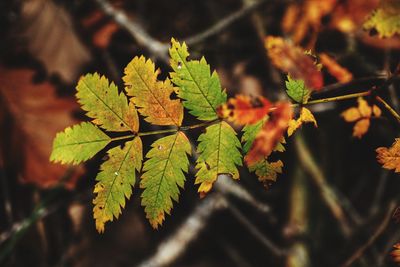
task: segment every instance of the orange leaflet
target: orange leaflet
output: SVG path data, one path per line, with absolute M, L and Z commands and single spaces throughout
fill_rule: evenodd
M 398 243 L 393 246 L 394 250 L 391 252 L 391 256 L 392 256 L 394 262 L 399 263 L 400 263 L 400 243 Z
M 390 170 L 394 170 L 396 173 L 400 172 L 400 139 L 396 138 L 394 143 L 393 143 L 391 147 L 388 148 L 384 147 L 380 147 L 376 149 L 378 162 L 384 166 L 382 167 Z
M 248 154 L 245 157 L 245 161 L 248 166 L 252 165 L 264 158 L 268 157 L 276 146 L 283 136 L 293 115 L 293 111 L 290 103 L 286 102 L 281 102 L 276 104 L 276 108 L 272 113 L 269 120 L 265 123 L 260 131 L 257 135 Z
M 291 34 L 291 36 L 296 43 L 300 42 L 304 39 L 306 35 L 314 35 L 320 30 L 322 18 L 331 12 L 337 4 L 337 0 L 331 0 L 319 1 L 311 0 L 307 0 L 300 3 L 293 3 L 286 9 L 282 23 L 283 32 Z
M 236 124 L 240 125 L 253 124 L 257 122 L 263 118 L 267 115 L 272 105 L 270 101 L 262 96 L 258 96 L 257 98 L 252 98 L 248 96 L 242 95 L 238 95 L 234 98 L 230 98 L 227 104 L 221 106 L 218 111 L 219 116 L 226 118 L 230 121 Z
M 319 66 L 316 65 L 313 59 L 309 54 L 304 52 L 303 49 L 290 43 L 279 37 L 268 36 L 266 39 L 265 46 L 268 52 L 268 55 L 275 66 L 284 72 L 288 73 L 293 79 L 299 79 L 304 80 L 307 87 L 311 89 L 316 90 L 320 89 L 323 85 L 323 77 L 320 71 Z
M 342 83 L 348 82 L 353 79 L 353 75 L 345 68 L 341 66 L 332 58 L 326 54 L 322 52 L 319 56 L 322 64 L 332 76 L 333 76 L 340 82 L 344 82 Z
M 370 120 L 372 116 L 377 117 L 381 117 L 381 112 L 380 108 L 375 105 L 369 106 L 366 100 L 360 97 L 357 101 L 358 101 L 358 107 L 352 107 L 348 109 L 341 113 L 341 115 L 345 121 L 350 122 L 356 122 L 353 129 L 353 136 L 360 138 L 368 131 L 370 124 Z

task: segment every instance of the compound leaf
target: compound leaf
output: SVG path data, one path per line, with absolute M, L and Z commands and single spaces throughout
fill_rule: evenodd
M 122 93 L 118 93 L 118 88 L 113 82 L 109 83 L 108 79 L 104 76 L 95 73 L 93 74 L 87 74 L 80 79 L 77 86 L 77 92 L 76 96 L 83 110 L 87 111 L 87 116 L 91 117 L 93 123 L 109 131 L 130 131 L 137 132 L 139 127 L 138 115 L 134 106 L 132 105 L 128 105 L 127 97 Z
M 51 161 L 56 162 L 60 162 L 64 164 L 70 163 L 74 164 L 78 164 L 91 158 L 108 144 L 112 139 L 104 133 L 97 127 L 91 123 L 87 122 L 82 122 L 82 123 L 65 129 L 64 131 L 57 134 L 53 142 L 53 149 L 50 158 Z
M 217 107 L 226 102 L 227 97 L 225 91 L 222 91 L 220 81 L 218 75 L 215 71 L 211 74 L 210 67 L 203 57 L 200 61 L 196 60 L 187 60 L 189 54 L 185 43 L 181 44 L 173 39 L 171 39 L 172 45 L 169 51 L 171 59 L 171 65 L 174 71 L 170 73 L 171 79 L 180 89 L 176 92 L 180 98 L 184 100 L 183 104 L 185 108 L 189 109 L 189 112 L 200 120 L 212 120 L 217 118 Z
M 198 190 L 202 195 L 206 193 L 211 189 L 219 174 L 229 174 L 235 179 L 239 179 L 239 174 L 236 165 L 242 166 L 242 156 L 240 152 L 241 145 L 236 135 L 236 133 L 230 125 L 223 121 L 207 127 L 206 132 L 200 135 L 198 139 L 199 143 L 197 150 L 198 150 L 199 156 L 196 162 L 196 167 L 198 170 L 196 177 L 195 184 L 201 184 Z
M 125 76 L 123 77 L 126 87 L 127 94 L 132 97 L 131 99 L 139 109 L 139 112 L 146 117 L 145 120 L 150 123 L 158 125 L 173 125 L 180 126 L 183 118 L 183 107 L 179 99 L 171 100 L 170 95 L 176 90 L 168 78 L 164 81 L 158 81 L 159 70 L 155 70 L 155 65 L 150 59 L 146 60 L 143 56 L 140 57 L 136 57 L 129 63 L 125 69 Z
M 375 105 L 371 107 L 365 99 L 360 97 L 357 99 L 358 105 L 357 107 L 352 107 L 348 109 L 341 113 L 341 115 L 345 121 L 350 122 L 355 122 L 353 129 L 353 136 L 359 138 L 366 134 L 368 130 L 370 125 L 370 121 L 371 117 L 381 117 L 381 111 L 379 107 Z
M 172 200 L 179 201 L 179 187 L 183 188 L 185 180 L 184 172 L 188 172 L 189 161 L 186 154 L 191 154 L 191 146 L 189 141 L 183 132 L 177 132 L 177 133 L 157 140 L 152 144 L 152 148 L 145 156 L 149 159 L 144 163 L 143 172 L 141 179 L 140 187 L 145 189 L 142 194 L 142 204 L 145 208 L 146 216 L 153 228 L 158 228 L 162 223 L 165 217 L 165 213 L 170 214 L 173 204 Z
M 132 187 L 134 186 L 136 177 L 135 170 L 140 171 L 142 160 L 142 143 L 140 138 L 138 136 L 133 140 L 125 143 L 124 147 L 122 149 L 120 146 L 113 148 L 108 151 L 108 160 L 101 165 L 100 170 L 96 178 L 97 182 L 94 189 L 94 193 L 97 194 L 93 202 L 94 206 L 93 211 L 94 218 L 96 222 L 96 227 L 99 232 L 104 232 L 105 223 L 108 221 L 112 221 L 114 217 L 117 219 L 121 213 L 121 208 L 125 208 L 125 198 L 129 199 L 132 193 Z
M 391 147 L 388 148 L 384 147 L 380 147 L 376 149 L 378 162 L 384 166 L 382 167 L 390 170 L 394 170 L 396 172 L 400 172 L 400 138 L 396 138 L 394 143 L 393 143 Z

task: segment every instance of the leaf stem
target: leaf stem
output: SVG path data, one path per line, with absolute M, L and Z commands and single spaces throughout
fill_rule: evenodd
M 112 137 L 111 141 L 115 141 L 122 140 L 135 137 L 136 136 L 145 136 L 161 134 L 168 133 L 174 133 L 178 131 L 185 131 L 202 127 L 211 125 L 216 123 L 220 121 L 219 119 L 215 119 L 215 120 L 203 122 L 198 124 L 186 126 L 184 126 L 177 128 L 168 129 L 145 132 L 141 132 L 136 134 L 131 134 L 113 138 Z
M 331 102 L 338 101 L 340 101 L 355 98 L 366 96 L 370 94 L 371 93 L 370 90 L 365 92 L 356 93 L 334 97 L 319 99 L 310 101 L 302 105 L 311 105 L 315 104 Z M 299 104 L 295 104 L 295 106 L 299 106 Z
M 400 121 L 400 116 L 386 101 L 379 96 L 376 96 L 376 100 L 382 104 L 393 116 L 399 123 Z
M 129 134 L 129 135 L 120 136 L 120 137 L 111 138 L 111 141 L 115 141 L 122 140 L 135 137 L 137 135 L 133 134 Z

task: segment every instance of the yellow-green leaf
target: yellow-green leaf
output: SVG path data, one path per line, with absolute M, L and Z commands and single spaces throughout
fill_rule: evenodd
M 223 121 L 207 127 L 206 132 L 200 135 L 198 139 L 199 143 L 197 150 L 198 150 L 199 156 L 196 162 L 196 167 L 198 170 L 195 183 L 200 185 L 198 190 L 201 194 L 205 194 L 211 189 L 219 174 L 229 174 L 235 179 L 239 179 L 239 173 L 236 166 L 242 166 L 242 156 L 240 152 L 241 145 L 236 135 L 236 133 L 230 125 Z
M 249 166 L 249 170 L 257 175 L 260 182 L 261 182 L 265 185 L 264 186 L 268 188 L 271 182 L 275 182 L 277 178 L 278 174 L 282 174 L 283 161 L 279 160 L 275 162 L 269 162 L 265 159 L 264 159 L 251 166 Z
M 64 131 L 57 134 L 53 142 L 53 149 L 50 158 L 51 161 L 55 162 L 78 164 L 91 158 L 102 149 L 111 141 L 110 137 L 105 134 L 101 130 L 91 123 L 87 122 L 82 123 L 65 129 Z
M 142 160 L 142 143 L 140 138 L 137 137 L 133 140 L 125 143 L 123 149 L 119 146 L 109 150 L 108 153 L 108 160 L 101 165 L 100 170 L 96 178 L 97 182 L 94 189 L 94 193 L 97 194 L 93 202 L 94 206 L 93 211 L 93 215 L 96 222 L 96 227 L 99 232 L 104 232 L 105 223 L 108 221 L 113 221 L 114 216 L 117 219 L 121 213 L 121 208 L 125 208 L 125 198 L 129 199 L 132 193 L 132 188 L 135 183 L 136 175 L 135 170 L 140 171 Z
M 220 81 L 218 75 L 215 71 L 211 74 L 210 67 L 203 57 L 200 61 L 196 60 L 188 60 L 189 53 L 185 43 L 181 44 L 173 39 L 171 39 L 172 45 L 169 51 L 171 59 L 171 66 L 175 72 L 170 72 L 171 79 L 179 88 L 177 93 L 180 98 L 184 100 L 183 103 L 184 107 L 188 109 L 191 114 L 202 120 L 212 120 L 217 118 L 217 107 L 226 102 L 227 98 L 225 91 L 222 91 Z
M 363 25 L 366 30 L 376 29 L 378 33 L 380 38 L 391 37 L 396 34 L 400 34 L 400 4 L 398 0 L 382 0 L 378 9 L 372 12 L 372 13 L 367 20 Z
M 164 81 L 159 81 L 157 78 L 159 74 L 159 70 L 155 70 L 155 65 L 150 59 L 146 60 L 143 56 L 139 57 L 136 57 L 129 63 L 125 69 L 125 76 L 123 77 L 126 87 L 127 94 L 132 97 L 131 99 L 139 109 L 141 115 L 145 116 L 145 120 L 150 123 L 158 125 L 173 125 L 180 126 L 183 118 L 183 107 L 179 99 L 171 100 L 171 94 L 176 90 L 168 78 Z
M 188 172 L 189 161 L 186 154 L 191 154 L 191 146 L 189 141 L 183 132 L 177 132 L 177 133 L 157 140 L 152 144 L 152 148 L 145 156 L 149 159 L 144 163 L 143 172 L 141 179 L 140 187 L 145 189 L 142 194 L 142 204 L 145 208 L 146 216 L 153 228 L 158 228 L 162 223 L 165 218 L 165 213 L 170 214 L 173 205 L 173 201 L 179 201 L 179 187 L 183 188 L 185 180 L 184 172 Z
M 132 104 L 128 105 L 127 97 L 122 93 L 118 93 L 118 88 L 112 81 L 110 84 L 107 78 L 96 73 L 83 76 L 78 83 L 76 96 L 83 110 L 87 111 L 86 115 L 93 119 L 93 123 L 100 126 L 106 130 L 111 131 L 130 131 L 137 132 L 139 127 L 138 115 L 135 108 Z
M 287 89 L 286 91 L 289 97 L 293 99 L 294 101 L 298 103 L 303 104 L 307 103 L 309 99 L 311 94 L 311 89 L 307 88 L 304 81 L 300 79 L 296 80 L 297 79 L 292 79 L 290 75 L 288 75 L 287 78 L 288 79 L 285 83 Z
M 303 123 L 313 123 L 315 127 L 318 127 L 317 124 L 316 120 L 314 116 L 310 110 L 304 107 L 301 108 L 299 119 L 295 120 L 294 119 L 290 120 L 289 125 L 287 132 L 289 137 L 299 128 L 301 127 Z

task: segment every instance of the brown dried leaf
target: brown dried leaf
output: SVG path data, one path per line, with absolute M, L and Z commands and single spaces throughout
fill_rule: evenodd
M 0 67 L 0 96 L 9 110 L 11 125 L 6 123 L 7 133 L 0 141 L 0 150 L 3 155 L 3 161 L 7 164 L 19 167 L 21 181 L 28 183 L 32 183 L 40 187 L 45 188 L 56 185 L 66 173 L 68 167 L 57 164 L 50 163 L 48 160 L 51 152 L 53 139 L 56 134 L 68 126 L 77 122 L 70 115 L 71 111 L 78 108 L 76 102 L 73 98 L 57 98 L 54 88 L 50 83 L 32 84 L 33 71 L 28 69 L 8 70 Z M 77 175 L 74 175 L 65 186 L 72 188 L 76 181 Z M 1 125 L 5 121 L 0 121 Z

